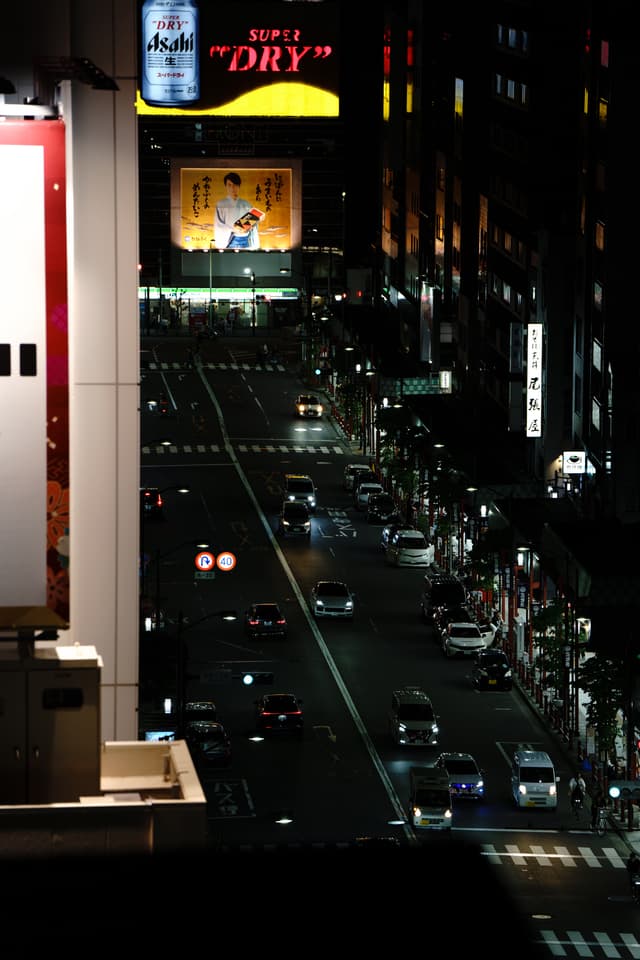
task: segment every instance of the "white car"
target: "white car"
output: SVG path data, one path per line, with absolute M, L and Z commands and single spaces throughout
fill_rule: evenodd
M 473 756 L 468 753 L 456 752 L 440 753 L 435 765 L 444 769 L 448 774 L 451 793 L 454 798 L 467 798 L 481 801 L 484 797 L 484 775 Z
M 316 618 L 341 618 L 352 619 L 354 612 L 354 598 L 346 583 L 342 581 L 330 580 L 319 580 L 311 590 L 310 603 L 312 612 Z
M 357 510 L 366 510 L 370 494 L 384 493 L 384 487 L 379 483 L 366 481 L 360 483 L 354 493 L 354 504 Z
M 434 545 L 429 545 L 423 533 L 419 530 L 406 528 L 399 528 L 390 539 L 385 552 L 385 560 L 387 564 L 398 566 L 428 566 L 433 563 L 435 554 Z
M 323 414 L 323 405 L 316 395 L 302 394 L 297 397 L 295 405 L 296 412 L 299 417 L 310 418 L 320 418 Z
M 445 655 L 450 658 L 458 655 L 465 656 L 472 656 L 485 649 L 486 646 L 477 623 L 461 622 L 453 622 L 448 624 L 442 636 L 442 648 Z
M 496 626 L 487 618 L 484 617 L 477 620 L 478 625 L 486 647 L 489 648 L 493 646 L 496 629 Z

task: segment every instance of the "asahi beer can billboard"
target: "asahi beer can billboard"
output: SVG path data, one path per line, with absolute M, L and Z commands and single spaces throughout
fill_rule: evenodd
M 255 3 L 250 0 L 221 6 L 207 0 L 144 0 L 140 6 L 140 62 L 136 109 L 139 114 L 166 116 L 285 117 L 339 117 L 339 5 L 330 0 L 320 3 Z
M 146 0 L 142 8 L 142 59 L 141 82 L 143 100 L 150 105 L 169 107 L 186 106 L 200 100 L 199 11 L 196 3 L 191 0 Z

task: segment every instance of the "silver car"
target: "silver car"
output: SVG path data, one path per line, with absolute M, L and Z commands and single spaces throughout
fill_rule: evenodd
M 484 774 L 471 754 L 460 752 L 449 752 L 440 754 L 436 761 L 436 765 L 446 770 L 452 795 L 455 798 L 466 798 L 480 800 L 484 799 Z
M 336 580 L 319 580 L 311 590 L 310 603 L 311 609 L 315 617 L 342 618 L 352 619 L 354 612 L 354 597 L 345 582 Z

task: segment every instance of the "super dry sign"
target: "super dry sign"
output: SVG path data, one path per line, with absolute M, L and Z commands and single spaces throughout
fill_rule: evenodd
M 337 3 L 297 4 L 239 3 L 228 6 L 222 14 L 220 5 L 204 0 L 147 0 L 140 12 L 140 87 L 136 101 L 137 113 L 161 115 L 202 115 L 268 117 L 339 117 L 339 73 L 338 50 L 339 10 Z

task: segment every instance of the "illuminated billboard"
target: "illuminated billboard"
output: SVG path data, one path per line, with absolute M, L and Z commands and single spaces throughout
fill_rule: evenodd
M 0 607 L 50 608 L 63 622 L 69 622 L 69 438 L 65 130 L 63 121 L 6 120 L 0 124 L 0 208 L 3 214 L 0 232 L 0 282 L 3 293 L 3 307 L 0 313 L 0 477 L 3 548 L 0 552 Z
M 237 3 L 223 8 L 209 0 L 146 0 L 139 12 L 139 81 L 135 107 L 139 114 L 166 116 L 202 115 L 236 117 L 339 117 L 339 62 L 338 57 L 339 5 L 333 2 L 311 3 Z
M 543 329 L 541 323 L 528 323 L 527 328 L 527 378 L 526 401 L 526 437 L 542 437 L 543 424 L 542 391 L 542 370 Z
M 172 243 L 184 251 L 209 250 L 211 245 L 217 250 L 248 251 L 286 251 L 301 244 L 301 192 L 300 165 L 299 161 L 243 160 L 241 165 L 230 165 L 229 160 L 176 159 L 171 164 Z

